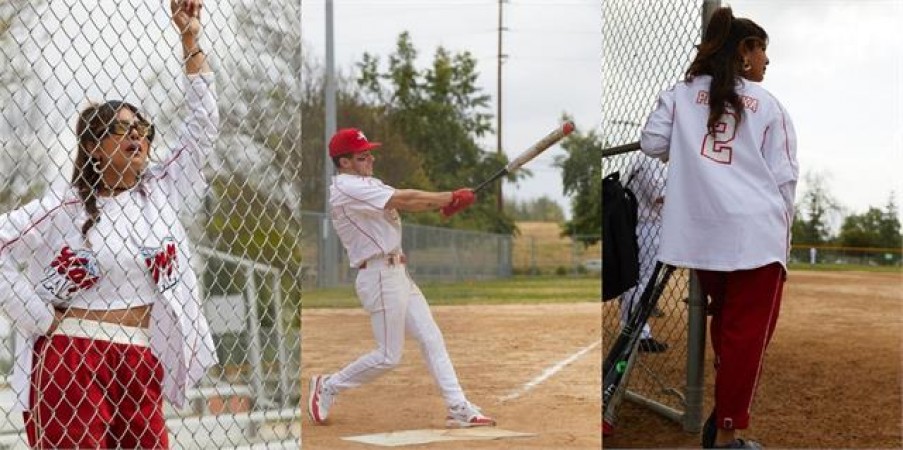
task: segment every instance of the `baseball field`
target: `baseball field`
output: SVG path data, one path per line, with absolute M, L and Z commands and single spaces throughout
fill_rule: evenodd
M 836 272 L 791 271 L 785 287 L 783 305 L 777 328 L 767 354 L 757 397 L 753 405 L 751 427 L 744 435 L 773 448 L 903 448 L 901 433 L 901 381 L 901 321 L 903 317 L 903 275 L 899 271 L 879 273 L 850 271 Z M 646 409 L 625 401 L 619 410 L 615 435 L 604 440 L 607 448 L 654 448 L 699 447 L 699 435 L 684 433 L 679 426 Z M 704 416 L 711 410 L 713 374 L 709 347 L 706 365 L 706 394 Z M 652 319 L 653 330 L 657 321 L 668 320 L 664 317 Z
M 537 282 L 525 280 L 533 288 L 534 296 L 526 295 L 518 302 L 517 294 L 497 295 L 495 301 L 505 297 L 505 304 L 480 304 L 478 298 L 468 298 L 482 289 L 477 286 L 459 287 L 447 295 L 424 286 L 427 298 L 444 304 L 432 307 L 432 311 L 444 337 L 462 385 L 469 399 L 498 421 L 498 428 L 534 436 L 481 441 L 447 442 L 408 446 L 403 448 L 462 448 L 485 449 L 516 448 L 555 448 L 598 449 L 601 445 L 600 423 L 601 311 L 598 279 L 562 279 Z M 303 449 L 356 449 L 369 447 L 364 444 L 342 440 L 343 437 L 424 429 L 443 429 L 446 408 L 420 356 L 416 342 L 408 340 L 400 367 L 366 386 L 341 393 L 331 411 L 329 426 L 314 426 L 305 418 L 302 425 Z M 306 303 L 302 311 L 302 389 L 306 400 L 309 375 L 334 371 L 370 349 L 373 344 L 368 318 L 361 308 L 310 307 L 324 302 L 311 296 L 311 306 Z M 566 303 L 549 303 L 534 297 L 537 290 L 554 299 L 556 286 L 559 297 L 569 297 Z M 590 286 L 578 299 L 568 292 L 576 285 Z M 517 281 L 496 285 L 517 291 Z

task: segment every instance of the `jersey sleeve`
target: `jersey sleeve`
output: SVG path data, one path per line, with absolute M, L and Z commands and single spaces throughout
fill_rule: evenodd
M 386 205 L 394 194 L 395 189 L 373 178 L 359 178 L 346 183 L 342 183 L 335 188 L 349 200 L 342 205 L 353 210 L 364 211 L 380 211 L 384 210 Z
M 674 117 L 675 90 L 672 88 L 661 93 L 654 110 L 648 117 L 641 134 L 640 146 L 642 151 L 649 156 L 658 158 L 667 161 L 669 153 Z
M 219 128 L 219 117 L 214 77 L 212 73 L 187 75 L 184 81 L 184 85 L 188 115 L 180 129 L 178 143 L 168 158 L 157 166 L 151 169 L 150 176 L 166 186 L 168 196 L 179 210 L 190 201 L 204 195 L 207 185 L 203 170 L 206 160 L 212 152 Z
M 797 142 L 795 130 L 792 121 L 786 111 L 779 103 L 775 102 L 776 106 L 774 114 L 767 127 L 763 141 L 762 155 L 784 199 L 788 212 L 792 217 L 796 186 L 799 175 L 799 168 L 797 158 Z
M 660 175 L 656 172 L 656 168 L 653 164 L 654 160 L 649 159 L 644 156 L 641 156 L 632 163 L 632 168 L 627 171 L 626 186 L 634 192 L 641 207 L 649 208 L 653 208 L 656 202 L 663 194 L 664 181 Z
M 0 216 L 0 309 L 11 321 L 13 325 L 27 335 L 43 334 L 49 329 L 54 317 L 53 307 L 38 296 L 32 284 L 22 272 L 21 268 L 33 259 L 27 241 L 39 238 L 41 223 L 50 212 L 43 201 L 37 200 Z

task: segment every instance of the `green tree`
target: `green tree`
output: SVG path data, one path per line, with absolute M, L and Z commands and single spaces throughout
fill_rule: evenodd
M 841 228 L 839 238 L 839 242 L 842 246 L 849 247 L 870 247 L 877 248 L 884 247 L 881 235 L 881 231 L 882 225 L 885 219 L 885 214 L 878 208 L 870 207 L 864 214 L 852 214 L 846 217 Z
M 45 74 L 45 64 L 35 62 L 32 56 L 50 39 L 46 29 L 37 25 L 40 10 L 45 8 L 47 1 L 0 0 L 0 53 L 5 61 L 0 66 L 0 212 L 10 209 L 35 197 L 48 184 L 43 176 L 51 161 L 40 130 L 53 126 L 47 122 L 46 111 L 50 106 L 44 93 L 45 87 L 41 81 Z
M 813 244 L 823 244 L 829 242 L 832 238 L 830 230 L 830 220 L 840 214 L 840 205 L 828 189 L 829 176 L 816 172 L 808 172 L 805 177 L 807 188 L 803 195 L 798 197 L 798 203 L 795 208 L 794 220 L 792 226 L 793 240 L 798 243 Z
M 602 223 L 602 174 L 600 154 L 603 147 L 601 137 L 596 135 L 594 131 L 584 134 L 575 129 L 561 145 L 568 155 L 556 157 L 556 165 L 562 169 L 563 190 L 565 195 L 571 195 L 571 201 L 572 219 L 564 224 L 562 235 L 584 236 L 580 240 L 587 246 L 595 244 L 601 239 Z
M 361 98 L 373 111 L 383 114 L 388 125 L 402 138 L 408 149 L 422 158 L 422 167 L 426 177 L 419 186 L 402 183 L 397 187 L 418 187 L 426 189 L 449 190 L 464 186 L 474 186 L 502 167 L 508 161 L 494 152 L 484 152 L 476 141 L 490 131 L 489 96 L 482 93 L 477 85 L 476 59 L 468 52 L 453 54 L 440 46 L 435 53 L 431 67 L 420 70 L 416 65 L 417 50 L 413 47 L 409 33 L 399 34 L 395 52 L 389 55 L 386 69 L 382 69 L 379 58 L 367 53 L 358 65 L 359 73 L 357 81 Z M 490 195 L 481 195 L 475 205 L 451 220 L 452 226 L 508 233 L 514 229 L 514 222 L 507 214 L 497 212 Z M 420 223 L 434 223 L 439 219 L 434 215 L 414 215 L 409 220 Z M 380 178 L 384 168 L 377 168 Z
M 505 205 L 506 213 L 518 221 L 533 221 L 560 222 L 564 221 L 564 214 L 560 205 L 548 197 L 544 196 L 536 199 L 524 201 L 510 200 L 506 200 Z
M 903 235 L 901 235 L 901 225 L 899 219 L 898 209 L 895 200 L 895 193 L 891 192 L 887 203 L 885 207 L 884 215 L 880 224 L 879 234 L 882 247 L 889 248 L 899 248 L 903 247 Z

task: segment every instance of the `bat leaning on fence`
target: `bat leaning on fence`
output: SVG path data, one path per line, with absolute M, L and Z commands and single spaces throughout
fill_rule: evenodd
M 488 179 L 479 184 L 474 190 L 475 193 L 479 192 L 498 179 L 507 174 L 512 173 L 537 156 L 568 135 L 574 130 L 574 126 L 573 122 L 568 121 L 563 124 L 538 141 L 507 164 L 506 166 L 495 173 Z
M 642 329 L 655 307 L 675 267 L 657 261 L 653 274 L 644 289 L 638 303 L 634 305 L 617 338 L 607 354 L 603 364 L 603 412 L 609 407 L 611 399 L 623 381 L 628 362 L 632 353 L 636 348 Z

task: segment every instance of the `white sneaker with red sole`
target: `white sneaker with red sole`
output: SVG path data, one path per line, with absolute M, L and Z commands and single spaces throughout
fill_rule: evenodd
M 311 377 L 309 385 L 308 410 L 308 414 L 312 422 L 319 425 L 325 424 L 329 414 L 329 410 L 335 399 L 335 393 L 329 389 L 326 388 L 324 384 L 329 376 L 316 375 Z
M 466 402 L 461 404 L 450 407 L 446 419 L 446 428 L 464 428 L 488 426 L 495 426 L 497 421 L 483 414 L 478 407 L 469 402 Z

